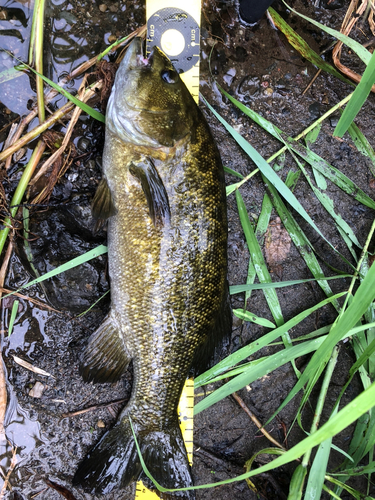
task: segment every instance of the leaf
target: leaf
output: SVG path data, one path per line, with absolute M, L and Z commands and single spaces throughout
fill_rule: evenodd
M 289 9 L 297 15 L 331 35 L 341 41 L 355 52 L 367 66 L 371 58 L 371 52 L 370 52 L 358 42 L 334 29 L 328 27 L 300 13 L 292 8 L 283 0 L 283 2 L 287 7 Z
M 241 309 L 233 309 L 233 314 L 237 317 L 243 320 L 251 322 L 259 325 L 262 326 L 270 328 L 275 328 L 276 326 L 270 321 L 264 318 L 261 318 L 252 313 L 248 311 L 244 311 Z
M 267 333 L 257 340 L 242 348 L 241 348 L 218 363 L 213 367 L 197 377 L 195 380 L 195 388 L 203 385 L 213 378 L 250 356 L 283 335 L 284 333 L 293 328 L 311 314 L 317 310 L 332 302 L 346 294 L 344 292 L 328 298 L 298 314 L 279 327 Z
M 363 75 L 343 113 L 333 133 L 333 136 L 342 137 L 349 127 L 360 110 L 368 96 L 375 82 L 375 53 L 373 53 L 371 58 Z
M 90 260 L 106 253 L 107 253 L 107 247 L 104 245 L 99 245 L 99 246 L 65 263 L 51 271 L 28 283 L 20 288 L 16 291 L 8 294 L 4 296 L 4 298 L 13 294 L 25 288 L 27 288 L 59 274 L 66 271 L 78 266 Z
M 95 110 L 90 106 L 80 100 L 68 92 L 63 88 L 46 77 L 42 74 L 38 72 L 30 66 L 23 63 L 23 64 L 52 87 L 63 95 L 69 100 L 79 107 L 88 114 L 100 122 L 105 123 L 105 116 L 101 113 Z
M 287 403 L 298 393 L 308 381 L 311 387 L 323 370 L 325 365 L 328 361 L 334 347 L 347 332 L 355 326 L 375 298 L 375 266 L 371 266 L 369 270 L 358 289 L 346 311 L 342 314 L 334 324 L 329 334 L 322 345 L 315 353 L 298 381 L 286 398 L 273 415 L 270 420 L 284 408 Z
M 305 58 L 314 65 L 322 70 L 323 70 L 336 77 L 347 84 L 354 85 L 351 81 L 346 78 L 334 67 L 322 59 L 316 52 L 312 50 L 303 38 L 299 36 L 273 8 L 269 7 L 268 11 L 272 18 L 277 28 L 284 33 L 289 43 Z
M 280 288 L 297 285 L 313 281 L 317 281 L 318 282 L 322 281 L 346 278 L 352 277 L 352 275 L 348 275 L 344 275 L 320 278 L 313 278 L 298 280 L 293 280 L 277 282 L 267 283 L 248 284 L 238 285 L 234 285 L 230 286 L 230 294 L 232 295 L 250 290 L 257 290 L 269 288 Z

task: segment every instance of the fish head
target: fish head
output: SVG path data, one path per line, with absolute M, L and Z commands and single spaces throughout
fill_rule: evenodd
M 143 56 L 143 44 L 141 38 L 135 38 L 129 47 L 118 69 L 107 109 L 106 122 L 111 131 L 121 139 L 139 145 L 155 147 L 172 147 L 183 138 L 189 138 L 194 130 L 194 123 L 197 119 L 198 109 L 191 95 L 167 56 L 157 47 L 153 48 L 148 58 Z

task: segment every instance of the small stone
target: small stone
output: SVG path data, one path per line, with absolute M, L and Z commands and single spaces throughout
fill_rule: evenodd
M 29 396 L 36 398 L 41 398 L 43 392 L 45 388 L 43 384 L 38 381 L 37 381 L 33 387 L 29 392 Z
M 115 43 L 117 40 L 117 36 L 112 34 L 112 36 L 111 34 L 108 38 L 108 43 L 113 44 L 111 43 Z
M 101 4 L 100 6 L 99 4 L 99 9 L 101 12 L 105 12 L 108 8 L 106 4 Z
M 330 122 L 331 127 L 336 127 L 339 121 L 340 117 L 338 116 L 331 116 L 329 120 Z
M 115 4 L 111 5 L 110 4 L 109 10 L 114 13 L 117 12 L 118 12 L 118 6 Z
M 98 420 L 97 425 L 97 427 L 101 428 L 105 428 L 105 424 L 102 420 Z
M 264 94 L 267 96 L 271 96 L 273 93 L 273 88 L 269 87 L 267 87 L 266 89 L 265 87 Z

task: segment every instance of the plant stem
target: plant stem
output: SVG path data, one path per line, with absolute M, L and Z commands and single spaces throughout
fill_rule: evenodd
M 18 205 L 22 202 L 22 199 L 32 175 L 45 149 L 45 145 L 44 141 L 40 140 L 37 145 L 25 169 L 14 194 L 10 204 L 10 217 L 6 217 L 4 221 L 5 228 L 0 231 L 0 255 L 3 249 L 6 239 L 11 228 L 11 218 L 15 217 L 18 209 Z
M 344 313 L 348 300 L 351 295 L 360 270 L 362 266 L 363 262 L 368 250 L 368 247 L 370 243 L 375 230 L 375 219 L 374 219 L 365 243 L 359 260 L 357 265 L 356 270 L 352 278 L 347 294 L 339 316 Z M 337 321 L 339 317 L 335 320 Z
M 15 143 L 0 154 L 0 161 L 4 160 L 10 156 L 30 142 L 47 129 L 53 125 L 59 120 L 66 114 L 74 108 L 74 104 L 69 102 L 62 107 L 53 114 L 42 123 L 23 136 Z
M 38 73 L 43 74 L 43 32 L 44 22 L 45 0 L 38 0 L 35 7 L 37 12 L 36 22 L 35 41 L 34 49 L 35 59 L 35 68 Z M 43 81 L 41 77 L 37 76 L 36 81 L 37 98 L 38 106 L 38 114 L 40 123 L 44 122 L 45 118 L 44 91 L 44 86 Z
M 322 411 L 327 393 L 334 369 L 336 365 L 340 347 L 336 345 L 332 352 L 330 359 L 328 363 L 323 381 L 316 408 L 312 424 L 311 426 L 310 435 L 317 431 L 318 429 Z M 309 449 L 304 455 L 302 461 L 302 466 L 307 467 L 310 457 L 312 449 Z

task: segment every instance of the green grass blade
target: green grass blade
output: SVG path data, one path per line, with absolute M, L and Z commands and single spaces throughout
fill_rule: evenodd
M 248 216 L 246 208 L 239 190 L 236 190 L 236 197 L 240 219 L 245 235 L 251 257 L 260 282 L 273 282 L 268 270 L 257 238 L 254 233 Z M 276 290 L 271 288 L 263 290 L 269 308 L 277 326 L 281 326 L 284 322 L 281 309 L 277 295 Z M 272 206 L 267 196 L 263 202 L 261 215 L 258 222 L 260 238 L 264 238 L 264 231 L 268 223 L 271 214 Z M 292 343 L 288 331 L 282 335 L 282 339 L 286 348 L 292 347 Z M 297 376 L 299 376 L 299 372 L 293 362 L 292 364 Z
M 248 311 L 244 311 L 241 309 L 233 309 L 233 314 L 237 317 L 245 321 L 247 321 L 269 328 L 276 328 L 276 325 L 270 321 L 264 318 L 261 318 L 252 313 Z
M 257 290 L 271 288 L 280 288 L 302 284 L 307 283 L 313 281 L 317 281 L 317 282 L 347 278 L 349 278 L 353 276 L 348 274 L 342 274 L 344 275 L 337 276 L 318 278 L 313 278 L 297 280 L 292 280 L 279 282 L 252 284 L 234 285 L 230 286 L 230 294 L 232 295 L 250 290 Z
M 354 122 L 348 127 L 348 132 L 355 144 L 359 152 L 366 156 L 368 156 L 372 163 L 370 166 L 370 170 L 375 177 L 375 154 L 374 150 L 371 145 L 367 139 L 355 123 Z
M 290 148 L 308 163 L 341 189 L 357 200 L 370 208 L 375 209 L 375 201 L 367 195 L 352 181 L 339 170 L 335 168 L 314 152 L 296 141 L 292 138 L 287 136 L 283 131 L 261 116 L 254 111 L 244 105 L 221 88 L 219 87 L 220 91 L 237 107 L 256 123 L 277 139 L 288 143 Z M 232 192 L 237 188 L 235 184 L 231 191 Z M 313 124 L 312 128 L 316 128 L 316 124 Z
M 327 475 L 326 478 L 329 481 L 342 489 L 343 489 L 349 493 L 357 500 L 374 500 L 373 497 L 368 496 L 364 496 L 362 492 L 356 490 L 332 477 L 331 475 Z
M 314 152 L 295 142 L 288 142 L 291 149 L 301 157 L 315 169 L 316 169 L 342 190 L 361 203 L 375 210 L 375 202 L 352 181 L 338 170 L 327 162 Z
M 272 281 L 265 262 L 263 256 L 262 252 L 248 217 L 247 211 L 240 192 L 237 189 L 236 196 L 237 204 L 241 223 L 252 260 L 260 282 L 264 282 L 268 283 Z M 276 323 L 279 326 L 284 323 L 276 293 L 274 288 L 265 288 L 263 291 Z
M 334 136 L 342 137 L 349 127 L 360 110 L 371 91 L 371 89 L 375 82 L 375 53 L 373 53 L 365 71 L 364 72 L 360 81 L 342 115 L 333 133 Z
M 12 308 L 11 315 L 9 322 L 8 331 L 8 336 L 10 336 L 12 332 L 15 319 L 18 311 L 19 301 L 20 300 L 14 300 Z
M 300 464 L 295 469 L 290 483 L 289 488 L 288 500 L 300 500 L 302 497 L 304 482 L 307 472 L 307 468 Z
M 208 382 L 210 379 L 219 375 L 228 369 L 234 366 L 246 358 L 250 356 L 283 335 L 284 333 L 293 328 L 311 314 L 340 297 L 345 296 L 345 291 L 332 297 L 326 299 L 298 314 L 283 325 L 262 336 L 261 338 L 238 350 L 217 364 L 209 370 L 196 377 L 194 384 L 196 388 Z
M 295 157 L 296 162 L 304 175 L 310 187 L 319 201 L 336 223 L 337 226 L 341 228 L 348 237 L 352 243 L 354 243 L 358 248 L 362 248 L 358 240 L 350 226 L 346 222 L 340 215 L 335 212 L 333 200 L 325 193 L 321 191 L 317 188 L 313 184 L 310 176 L 299 160 Z
M 283 2 L 287 7 L 289 9 L 300 17 L 304 19 L 336 38 L 342 42 L 354 51 L 367 66 L 371 58 L 371 52 L 370 52 L 358 42 L 334 29 L 328 27 L 300 13 L 292 8 L 283 0 Z
M 304 260 L 307 266 L 321 288 L 328 297 L 332 296 L 333 293 L 326 279 L 319 263 L 315 255 L 311 250 L 312 246 L 310 242 L 291 213 L 290 212 L 273 186 L 269 186 L 268 190 L 275 208 L 293 242 L 296 246 L 301 256 Z M 339 304 L 336 300 L 333 305 L 338 312 L 340 308 Z
M 76 105 L 89 115 L 100 122 L 105 123 L 105 116 L 77 98 L 68 92 L 63 88 L 32 68 L 31 66 L 23 64 L 28 67 L 27 68 L 33 72 L 47 83 L 53 88 L 59 92 L 70 101 Z
M 266 375 L 285 364 L 305 355 L 317 350 L 325 340 L 325 336 L 314 340 L 304 342 L 282 350 L 270 356 L 268 356 L 260 363 L 249 368 L 239 375 L 232 379 L 199 402 L 194 408 L 194 414 L 197 414 L 220 401 L 234 392 L 238 391 L 258 379 Z
M 25 67 L 24 65 L 19 65 L 0 72 L 0 84 L 11 80 L 20 77 L 24 75 L 19 71 L 26 68 Z
M 225 172 L 237 177 L 241 179 L 245 178 L 243 176 L 243 175 L 230 168 L 226 166 L 223 167 Z
M 328 360 L 335 345 L 339 342 L 343 335 L 353 328 L 361 318 L 375 298 L 375 266 L 371 266 L 367 274 L 358 289 L 346 311 L 340 316 L 322 345 L 315 353 L 298 381 L 287 397 L 277 410 L 270 420 L 284 407 L 303 387 L 307 382 L 311 387 L 319 376 Z
M 21 290 L 29 287 L 39 283 L 55 276 L 63 272 L 67 271 L 103 254 L 107 253 L 107 247 L 104 245 L 99 245 L 99 246 L 59 266 L 53 270 L 33 280 L 14 292 L 8 294 L 3 297 L 6 297 Z
M 304 39 L 297 34 L 275 10 L 271 7 L 269 7 L 268 11 L 277 27 L 286 37 L 289 43 L 307 60 L 320 69 L 336 77 L 347 84 L 354 86 L 353 82 L 344 77 L 344 76 L 331 65 L 322 59 L 316 52 L 311 49 Z

